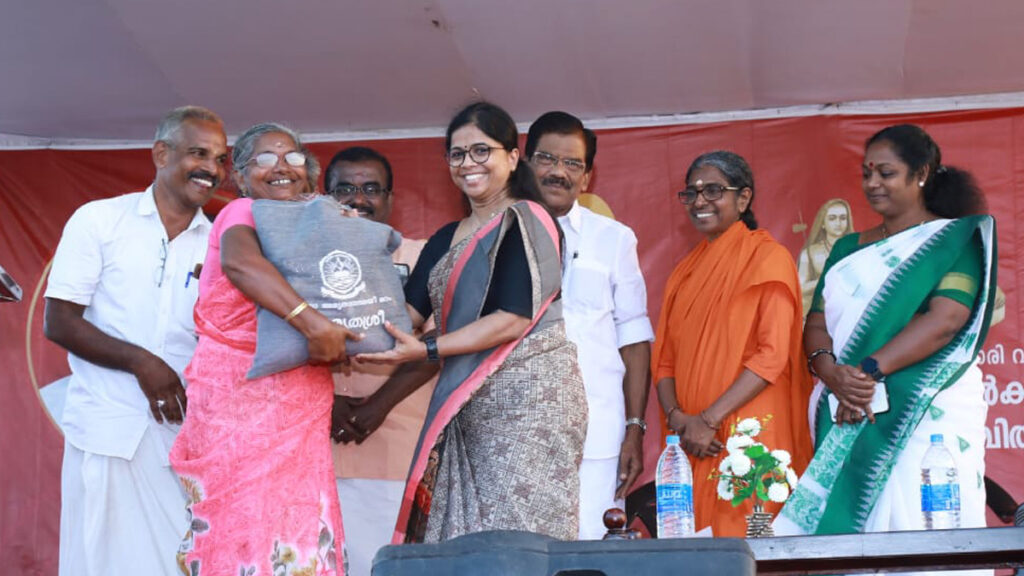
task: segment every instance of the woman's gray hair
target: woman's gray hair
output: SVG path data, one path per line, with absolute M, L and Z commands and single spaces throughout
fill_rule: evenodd
M 752 207 L 755 191 L 753 173 L 747 161 L 741 156 L 733 152 L 722 150 L 716 150 L 698 156 L 691 164 L 686 173 L 686 181 L 689 182 L 693 172 L 706 166 L 714 167 L 723 174 L 730 187 L 747 188 L 751 190 L 750 200 L 746 210 L 740 215 L 740 219 L 751 231 L 757 229 L 757 223 L 753 213 Z
M 236 141 L 232 149 L 232 164 L 235 170 L 243 174 L 248 170 L 250 162 L 254 155 L 256 141 L 265 134 L 280 133 L 289 136 L 295 144 L 296 148 L 306 156 L 306 177 L 311 194 L 315 192 L 320 172 L 320 165 L 316 158 L 306 147 L 302 142 L 298 133 L 284 125 L 273 122 L 267 122 L 254 125 L 245 131 Z M 247 191 L 241 191 L 244 195 Z

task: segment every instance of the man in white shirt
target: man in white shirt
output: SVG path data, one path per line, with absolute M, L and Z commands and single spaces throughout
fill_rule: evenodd
M 607 532 L 601 520 L 607 508 L 623 506 L 622 501 L 643 468 L 642 438 L 647 426 L 643 420 L 649 389 L 650 344 L 654 336 L 646 308 L 646 288 L 638 263 L 636 237 L 629 228 L 580 206 L 577 198 L 589 186 L 596 152 L 596 135 L 577 118 L 564 112 L 548 112 L 536 120 L 528 131 L 525 153 L 535 171 L 545 204 L 558 218 L 565 235 L 566 246 L 563 267 L 562 299 L 567 335 L 576 344 L 589 406 L 589 423 L 580 472 L 580 539 L 600 539 Z
M 168 454 L 187 407 L 182 374 L 196 347 L 196 338 L 192 312 L 198 293 L 198 267 L 205 259 L 210 223 L 201 209 L 226 176 L 227 143 L 221 119 L 206 108 L 187 106 L 166 113 L 158 128 L 151 154 L 157 171 L 153 184 L 144 191 L 91 202 L 80 207 L 68 221 L 54 257 L 47 288 L 44 330 L 48 338 L 68 350 L 71 375 L 62 421 L 65 438 L 62 486 L 59 575 L 178 575 L 175 555 L 187 528 L 184 493 L 168 462 Z
M 382 386 L 394 370 L 393 366 L 365 364 L 352 360 L 346 372 L 334 374 L 336 396 L 332 418 L 334 463 L 345 531 L 350 576 L 369 576 L 373 557 L 379 548 L 391 542 L 405 486 L 405 481 L 433 390 L 433 382 L 418 388 L 391 410 L 377 429 L 370 430 L 360 427 L 353 410 Z M 394 197 L 392 168 L 386 157 L 371 148 L 351 147 L 338 151 L 325 170 L 324 189 L 340 202 L 356 210 L 360 216 L 384 224 L 389 222 Z M 405 281 L 416 262 L 426 241 L 403 238 L 401 245 L 392 255 L 396 270 Z

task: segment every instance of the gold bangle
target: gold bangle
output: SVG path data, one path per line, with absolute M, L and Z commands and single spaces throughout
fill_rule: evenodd
M 285 322 L 289 322 L 307 308 L 310 306 L 306 301 L 302 301 L 287 315 L 283 318 Z
M 720 430 L 720 425 L 716 426 L 712 424 L 711 420 L 706 414 L 703 409 L 699 414 L 699 415 L 703 423 L 709 428 L 716 431 Z

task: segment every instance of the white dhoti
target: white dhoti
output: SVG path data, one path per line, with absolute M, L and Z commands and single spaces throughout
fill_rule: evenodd
M 346 545 L 349 564 L 349 576 L 370 576 L 373 558 L 381 547 L 390 544 L 395 528 L 405 486 L 404 481 L 352 478 L 338 478 L 337 483 L 339 498 L 341 505 Z
M 603 522 L 604 513 L 610 508 L 618 507 L 624 509 L 624 501 L 615 499 L 615 493 L 618 483 L 617 479 L 619 458 L 617 457 L 594 459 L 583 458 L 580 468 L 579 540 L 601 540 L 608 531 Z
M 59 561 L 59 576 L 181 576 L 175 556 L 187 528 L 185 497 L 178 479 L 168 464 L 168 453 L 174 435 L 169 428 L 153 424 L 148 428 L 131 460 L 85 452 L 66 442 L 62 471 L 62 495 Z

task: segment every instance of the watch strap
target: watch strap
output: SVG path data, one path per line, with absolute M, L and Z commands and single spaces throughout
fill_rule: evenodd
M 626 420 L 625 425 L 628 429 L 629 426 L 636 426 L 640 427 L 642 434 L 646 434 L 647 424 L 642 418 L 634 417 Z
M 435 336 L 429 336 L 423 339 L 426 347 L 427 359 L 430 362 L 437 363 L 441 360 Z
M 878 382 L 880 382 L 884 380 L 886 376 L 879 368 L 877 360 L 869 355 L 861 361 L 860 366 L 861 370 Z

